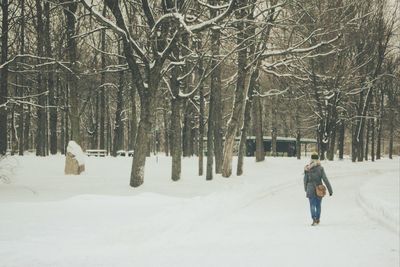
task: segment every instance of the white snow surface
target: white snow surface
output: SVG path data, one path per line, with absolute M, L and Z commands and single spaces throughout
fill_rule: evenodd
M 65 157 L 59 155 L 42 158 L 33 156 L 9 157 L 14 164 L 13 173 L 6 183 L 0 183 L 0 267 L 86 266 L 300 266 L 399 267 L 399 184 L 400 166 L 399 157 L 392 160 L 385 159 L 374 162 L 353 163 L 348 160 L 328 162 L 322 162 L 334 191 L 333 196 L 324 198 L 322 202 L 321 224 L 313 228 L 310 224 L 309 205 L 304 193 L 302 169 L 308 160 L 289 158 L 266 158 L 265 162 L 255 163 L 253 158 L 245 158 L 245 174 L 240 177 L 223 178 L 217 174 L 211 182 L 197 175 L 197 158 L 191 158 L 182 160 L 182 179 L 177 182 L 170 181 L 171 158 L 159 156 L 147 158 L 144 184 L 138 188 L 128 187 L 132 158 L 124 157 L 86 158 L 86 172 L 79 176 L 67 176 L 63 174 Z
M 79 165 L 83 165 L 85 164 L 85 160 L 86 156 L 82 149 L 75 141 L 71 140 L 72 141 L 69 141 L 67 148 L 67 152 L 69 152 L 73 155 L 74 155 L 76 160 L 77 160 Z

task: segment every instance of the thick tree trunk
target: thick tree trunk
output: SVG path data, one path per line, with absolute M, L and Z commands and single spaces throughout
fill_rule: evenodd
M 252 71 L 249 83 L 246 102 L 245 105 L 243 125 L 241 131 L 241 136 L 239 146 L 238 155 L 237 172 L 237 176 L 243 175 L 243 162 L 246 151 L 245 152 L 246 146 L 247 134 L 250 127 L 251 117 L 251 113 L 253 106 L 253 93 L 255 89 L 258 77 L 258 63 Z M 250 52 L 254 51 L 254 47 L 250 48 Z
M 221 37 L 220 29 L 216 28 L 211 28 L 211 55 L 212 53 L 211 69 L 213 70 L 211 74 L 211 80 L 210 89 L 214 103 L 213 108 L 214 108 L 213 115 L 213 135 L 214 141 L 213 143 L 215 159 L 215 172 L 219 174 L 222 173 L 222 167 L 224 154 L 223 153 L 223 143 L 222 120 L 222 109 L 223 107 L 221 97 L 221 71 L 222 71 L 220 63 L 220 48 L 221 44 L 220 35 Z M 219 4 L 220 0 L 210 0 L 210 4 L 215 5 Z M 211 9 L 210 12 L 211 17 L 215 17 L 217 15 L 216 11 Z
M 206 180 L 212 180 L 213 178 L 213 170 L 214 150 L 213 134 L 213 130 L 214 124 L 213 126 L 214 116 L 214 109 L 213 104 L 214 106 L 214 101 L 212 96 L 210 93 L 209 110 L 208 120 L 207 139 L 207 157 L 206 176 Z
M 0 155 L 5 155 L 7 150 L 7 111 L 6 107 L 8 94 L 8 65 L 7 65 L 0 69 Z M 9 5 L 8 0 L 4 0 L 1 2 L 2 14 L 2 24 L 1 43 L 2 51 L 1 49 L 0 65 L 4 64 L 8 58 L 8 46 L 9 20 L 8 11 Z
M 181 100 L 179 96 L 180 83 L 178 79 L 180 72 L 177 65 L 175 66 L 172 71 L 170 83 L 172 93 L 171 106 L 171 131 L 172 137 L 171 144 L 172 166 L 171 180 L 176 181 L 180 180 L 181 170 L 182 141 L 181 116 Z
M 193 141 L 192 131 L 193 125 L 193 111 L 191 107 L 191 105 L 187 100 L 186 103 L 186 107 L 183 109 L 185 110 L 184 114 L 182 134 L 182 138 L 183 156 L 185 157 L 189 157 L 193 155 L 192 145 Z
M 235 141 L 236 133 L 239 127 L 239 122 L 242 120 L 245 103 L 245 97 L 247 92 L 245 84 L 246 82 L 247 71 L 246 67 L 247 61 L 247 50 L 243 48 L 245 48 L 247 44 L 245 41 L 247 36 L 245 32 L 245 27 L 243 19 L 242 21 L 238 22 L 237 44 L 238 46 L 237 73 L 237 77 L 234 100 L 233 108 L 231 116 L 228 122 L 227 129 L 225 136 L 225 141 L 223 153 L 224 157 L 223 161 L 222 174 L 223 177 L 230 177 L 232 173 L 232 168 L 233 150 Z M 242 4 L 242 9 L 239 11 L 242 19 L 244 17 L 246 12 L 243 8 L 245 5 L 244 1 Z
M 79 105 L 80 95 L 80 91 L 78 87 L 78 79 L 74 76 L 77 72 L 77 45 L 76 38 L 73 38 L 76 33 L 76 19 L 75 12 L 77 11 L 78 3 L 76 2 L 71 2 L 67 0 L 62 0 L 69 3 L 66 5 L 66 9 L 64 9 L 64 13 L 66 18 L 67 32 L 67 43 L 68 59 L 70 63 L 70 68 L 74 73 L 73 75 L 68 71 L 67 77 L 67 81 L 69 92 L 69 100 L 70 108 L 68 109 L 69 113 L 69 117 L 71 124 L 71 140 L 73 140 L 79 144 L 81 144 L 80 123 L 80 117 L 79 119 L 80 111 Z
M 241 136 L 239 144 L 238 154 L 237 173 L 236 171 L 238 177 L 239 176 L 243 174 L 243 162 L 246 151 L 246 147 L 247 133 L 250 126 L 251 119 L 252 99 L 252 95 L 251 97 L 253 90 L 251 87 L 248 89 L 248 93 L 246 102 L 245 107 L 243 125 L 241 131 Z
M 132 167 L 130 179 L 130 186 L 137 187 L 144 183 L 144 174 L 145 164 L 148 147 L 148 134 L 151 129 L 151 111 L 149 107 L 152 101 L 150 96 L 146 96 L 146 99 L 142 99 L 141 112 L 140 118 L 136 140 L 134 152 L 134 157 L 132 163 Z
M 327 154 L 327 159 L 331 161 L 333 161 L 334 160 L 336 144 L 336 130 L 337 132 L 336 125 L 337 118 L 336 114 L 336 110 L 333 110 L 334 113 L 330 119 L 329 125 L 330 125 L 328 130 L 329 132 L 329 144 Z

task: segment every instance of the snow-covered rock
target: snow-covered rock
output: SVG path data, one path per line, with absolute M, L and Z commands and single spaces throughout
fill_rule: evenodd
M 67 174 L 78 175 L 84 171 L 85 171 L 84 153 L 81 148 L 76 142 L 71 140 L 68 144 L 67 149 L 65 165 L 65 174 Z

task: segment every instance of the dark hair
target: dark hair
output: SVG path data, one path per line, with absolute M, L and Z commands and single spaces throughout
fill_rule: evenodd
M 319 158 L 319 157 L 317 153 L 313 153 L 311 156 L 311 160 L 312 159 L 318 160 Z

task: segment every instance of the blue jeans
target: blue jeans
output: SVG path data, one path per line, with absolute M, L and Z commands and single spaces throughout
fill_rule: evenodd
M 311 197 L 309 198 L 310 206 L 311 216 L 313 220 L 318 220 L 320 219 L 321 209 L 321 203 L 322 199 L 318 197 Z

